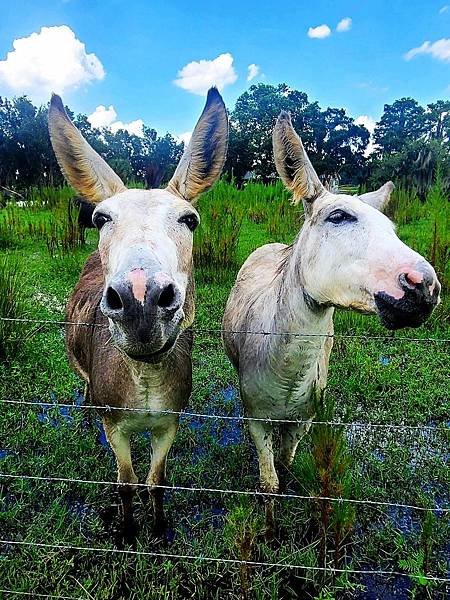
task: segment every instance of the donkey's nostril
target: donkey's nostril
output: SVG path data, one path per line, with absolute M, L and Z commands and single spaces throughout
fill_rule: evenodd
M 170 308 L 173 303 L 175 299 L 175 290 L 173 284 L 168 284 L 162 291 L 157 301 L 157 305 L 162 308 Z
M 424 278 L 422 274 L 415 271 L 413 271 L 406 273 L 402 273 L 399 277 L 399 281 L 402 288 L 405 289 L 413 290 L 420 286 L 423 282 Z
M 112 287 L 108 287 L 105 298 L 107 309 L 118 311 L 123 309 L 123 303 L 121 298 L 118 292 Z

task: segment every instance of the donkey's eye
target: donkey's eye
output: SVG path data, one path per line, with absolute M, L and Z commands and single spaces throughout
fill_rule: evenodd
M 111 221 L 111 217 L 103 213 L 95 213 L 93 217 L 93 223 L 98 230 L 100 230 L 107 222 Z
M 194 231 L 198 225 L 199 223 L 198 219 L 196 215 L 192 213 L 188 214 L 185 214 L 179 218 L 179 223 L 183 223 L 184 224 L 188 227 L 190 231 Z
M 337 225 L 348 222 L 353 222 L 358 221 L 356 217 L 342 210 L 334 210 L 324 221 L 330 222 Z

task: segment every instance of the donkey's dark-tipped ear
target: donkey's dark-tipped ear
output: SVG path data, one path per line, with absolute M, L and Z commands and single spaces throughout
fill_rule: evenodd
M 228 144 L 228 119 L 225 106 L 222 97 L 216 88 L 211 88 L 208 92 L 206 103 L 204 109 L 194 130 L 190 141 L 171 180 L 168 185 L 167 190 L 191 202 L 200 194 L 209 188 L 219 179 L 225 162 Z
M 48 122 L 51 142 L 59 165 L 67 181 L 85 198 L 91 202 L 97 203 L 126 189 L 121 179 L 98 154 L 94 151 L 71 121 L 66 112 L 61 97 L 52 93 L 49 110 Z
M 311 163 L 300 138 L 293 128 L 290 114 L 282 110 L 276 122 L 273 133 L 273 144 L 275 164 L 279 175 L 286 186 L 293 194 L 294 203 L 296 203 L 303 199 L 306 208 L 308 203 L 312 202 L 325 191 Z
M 359 199 L 368 204 L 382 212 L 385 210 L 390 200 L 391 194 L 395 187 L 392 181 L 389 181 L 386 183 L 377 190 L 370 192 L 359 195 Z

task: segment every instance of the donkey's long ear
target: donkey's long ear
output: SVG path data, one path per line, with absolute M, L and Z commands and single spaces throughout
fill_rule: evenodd
M 67 181 L 86 199 L 93 203 L 97 203 L 126 189 L 121 179 L 98 154 L 94 151 L 71 121 L 66 112 L 61 98 L 57 95 L 53 94 L 51 99 L 48 118 L 50 138 L 59 165 Z
M 362 201 L 383 212 L 389 203 L 391 194 L 395 187 L 392 181 L 388 181 L 388 182 L 378 189 L 378 190 L 362 194 L 359 197 Z
M 302 199 L 306 208 L 319 196 L 325 192 L 325 188 L 320 181 L 311 163 L 300 138 L 293 128 L 289 112 L 282 111 L 277 119 L 273 133 L 273 144 L 275 164 L 278 172 L 282 180 L 286 186 L 293 194 L 293 199 L 296 204 Z
M 221 96 L 216 88 L 211 88 L 208 93 L 205 107 L 194 130 L 190 141 L 182 157 L 172 178 L 167 186 L 167 190 L 191 202 L 200 194 L 212 186 L 219 178 L 225 162 L 228 143 L 228 119 L 224 103 Z

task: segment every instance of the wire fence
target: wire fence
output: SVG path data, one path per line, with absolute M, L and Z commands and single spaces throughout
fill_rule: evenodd
M 167 553 L 139 550 L 111 548 L 69 545 L 63 544 L 51 544 L 18 540 L 14 540 L 0 539 L 0 543 L 14 545 L 29 547 L 65 550 L 75 550 L 83 552 L 90 552 L 138 556 L 143 556 L 167 559 L 187 560 L 192 561 L 209 562 L 239 566 L 260 567 L 265 568 L 269 567 L 273 568 L 296 569 L 318 572 L 383 576 L 394 576 L 409 577 L 409 574 L 401 571 L 379 570 L 362 570 L 347 568 L 337 568 L 329 566 L 324 567 L 284 562 L 263 562 L 238 559 L 187 554 Z M 431 576 L 424 576 L 425 580 L 445 583 L 450 581 L 450 579 Z
M 189 486 L 170 485 L 152 485 L 150 489 L 162 489 L 172 491 L 194 492 L 265 497 L 274 498 L 325 501 L 382 507 L 391 507 L 421 511 L 426 512 L 435 512 L 442 515 L 450 513 L 450 508 L 435 507 L 431 507 L 384 501 L 379 501 L 367 499 L 360 499 L 340 497 L 324 496 L 304 495 L 289 493 L 283 493 L 267 492 L 256 490 L 237 490 L 225 488 L 216 488 Z M 48 476 L 35 476 L 19 474 L 0 473 L 0 479 L 15 479 L 56 483 L 72 483 L 94 485 L 103 485 L 123 487 L 129 487 L 130 483 L 116 482 L 105 480 L 96 480 L 69 478 Z M 138 489 L 149 489 L 149 485 L 144 483 L 133 483 L 132 487 Z
M 92 410 L 103 412 L 123 411 L 130 412 L 162 414 L 173 414 L 184 418 L 243 421 L 260 421 L 273 424 L 315 425 L 386 430 L 404 430 L 416 432 L 448 432 L 449 428 L 445 425 L 437 426 L 361 422 L 334 420 L 330 421 L 291 419 L 276 419 L 252 417 L 245 415 L 228 415 L 131 407 L 99 406 L 93 404 L 28 401 L 5 398 L 0 403 L 20 406 Z M 303 565 L 292 562 L 262 562 L 230 558 L 124 549 L 70 545 L 61 543 L 51 544 L 21 540 L 0 539 L 0 545 L 70 551 L 142 556 L 172 560 L 211 562 L 225 565 L 244 566 L 258 568 L 279 568 L 323 572 L 339 574 L 366 575 L 385 577 L 411 577 L 410 574 L 400 571 L 378 570 L 364 570 Z M 282 499 L 290 499 L 322 501 L 379 507 L 393 507 L 404 510 L 413 510 L 443 514 L 450 514 L 450 508 L 445 507 L 441 508 L 377 500 L 323 496 L 304 495 L 289 493 L 273 493 L 255 490 L 243 490 L 176 485 L 159 485 L 151 487 L 177 492 L 222 494 L 270 497 Z M 450 339 L 423 338 L 389 335 L 365 335 L 300 333 L 269 331 L 225 330 L 218 328 L 193 328 L 193 332 L 200 334 L 240 334 L 268 336 L 269 335 L 304 338 L 324 338 L 374 340 L 388 340 L 392 342 L 432 343 L 445 344 L 449 343 Z M 67 483 L 114 486 L 129 485 L 119 482 L 21 474 L 0 473 L 0 480 L 18 480 L 55 483 Z M 37 325 L 107 327 L 103 324 L 46 319 L 10 318 L 0 316 L 0 321 L 6 321 Z M 89 593 L 84 597 L 63 596 L 5 589 L 0 589 L 0 594 L 8 594 L 69 600 L 87 600 L 92 597 Z M 450 579 L 440 577 L 420 575 L 423 580 L 438 583 L 449 583 Z M 136 483 L 133 487 L 148 489 L 148 485 Z
M 177 411 L 169 409 L 154 409 L 142 407 L 128 407 L 105 405 L 99 405 L 50 402 L 34 400 L 26 401 L 15 399 L 3 399 L 0 403 L 30 406 L 38 406 L 42 408 L 84 409 L 110 413 L 115 412 L 120 412 L 162 415 L 173 415 L 187 418 L 238 421 L 248 422 L 253 421 L 268 423 L 278 425 L 286 424 L 299 425 L 316 425 L 355 428 L 415 431 L 420 432 L 425 431 L 437 434 L 441 431 L 446 431 L 450 430 L 447 424 L 443 423 L 438 426 L 426 425 L 417 425 L 382 423 L 378 423 L 358 421 L 347 421 L 335 420 L 323 421 L 311 419 L 307 420 L 295 419 L 276 419 L 253 417 L 242 415 L 231 415 L 193 412 L 187 411 Z
M 386 335 L 366 335 L 326 333 L 294 332 L 270 331 L 257 331 L 241 329 L 233 330 L 218 328 L 202 328 L 192 327 L 189 329 L 195 333 L 204 334 L 216 334 L 221 335 L 225 333 L 235 335 L 244 334 L 266 336 L 299 337 L 300 338 L 321 338 L 344 339 L 375 340 L 383 340 L 418 343 L 422 342 L 427 343 L 450 343 L 450 338 L 433 338 L 427 337 L 419 338 L 415 337 L 399 336 L 393 333 Z M 0 317 L 0 321 L 13 322 L 27 324 L 31 324 L 63 326 L 81 326 L 97 328 L 108 328 L 108 324 L 61 320 Z

